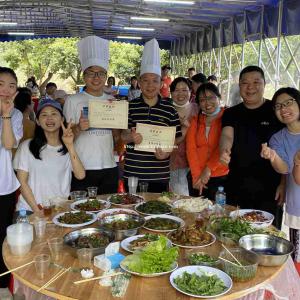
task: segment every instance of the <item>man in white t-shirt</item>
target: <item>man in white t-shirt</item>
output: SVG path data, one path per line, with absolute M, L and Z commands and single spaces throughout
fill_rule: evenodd
M 74 128 L 77 138 L 75 142 L 75 148 L 86 170 L 86 177 L 82 180 L 77 180 L 73 175 L 71 187 L 71 190 L 80 190 L 85 189 L 90 186 L 98 186 L 98 194 L 112 193 L 117 192 L 118 178 L 118 170 L 114 158 L 114 147 L 112 130 L 106 129 L 90 128 L 88 118 L 88 107 L 89 101 L 95 100 L 100 101 L 113 98 L 109 95 L 105 94 L 103 89 L 106 81 L 109 56 L 109 42 L 101 38 L 94 36 L 89 36 L 79 41 L 78 46 L 79 57 L 83 72 L 83 77 L 86 87 L 85 91 L 67 98 L 64 107 L 64 114 L 68 123 L 71 119 L 76 125 Z

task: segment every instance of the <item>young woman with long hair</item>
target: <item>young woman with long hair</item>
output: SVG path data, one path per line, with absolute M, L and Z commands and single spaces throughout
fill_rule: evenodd
M 70 191 L 72 172 L 76 178 L 80 180 L 85 177 L 85 170 L 74 148 L 74 135 L 71 128 L 72 124 L 71 121 L 66 127 L 61 106 L 58 102 L 48 99 L 40 102 L 37 112 L 37 119 L 34 137 L 23 142 L 20 146 L 16 154 L 14 161 L 14 167 L 17 171 L 17 176 L 21 184 L 21 193 L 17 206 L 17 210 L 22 209 L 30 210 L 38 215 L 42 215 L 43 201 L 55 197 L 68 197 Z

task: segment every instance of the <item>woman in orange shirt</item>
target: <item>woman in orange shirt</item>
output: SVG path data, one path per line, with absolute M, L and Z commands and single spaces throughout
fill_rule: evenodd
M 189 187 L 190 193 L 192 196 L 202 195 L 212 200 L 214 200 L 218 186 L 225 186 L 226 180 L 226 176 L 228 173 L 228 167 L 219 162 L 219 143 L 222 127 L 221 120 L 224 110 L 225 109 L 220 107 L 220 100 L 221 96 L 217 87 L 211 83 L 205 83 L 200 86 L 196 93 L 196 102 L 199 104 L 200 110 L 199 114 L 192 119 L 186 138 L 186 146 L 187 156 L 191 172 L 192 182 Z

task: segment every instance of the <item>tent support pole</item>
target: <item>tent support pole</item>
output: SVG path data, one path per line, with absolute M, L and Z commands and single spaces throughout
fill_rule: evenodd
M 261 16 L 260 33 L 259 49 L 258 66 L 261 67 L 262 63 L 262 48 L 263 44 L 262 42 L 263 36 L 264 16 L 264 5 L 262 5 L 261 12 Z
M 281 40 L 282 22 L 283 4 L 283 0 L 281 0 L 279 1 L 278 14 L 278 19 L 277 38 L 277 46 L 276 61 L 276 65 L 275 84 L 275 91 L 278 89 L 280 81 L 280 63 L 281 45 Z
M 245 68 L 244 67 L 244 62 L 245 50 L 246 34 L 246 11 L 244 11 L 244 25 L 243 40 L 242 47 L 241 62 L 241 69 Z

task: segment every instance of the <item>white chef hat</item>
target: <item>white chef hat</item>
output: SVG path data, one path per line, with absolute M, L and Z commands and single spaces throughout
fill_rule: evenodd
M 145 43 L 142 58 L 140 73 L 140 75 L 142 75 L 146 73 L 153 73 L 158 75 L 161 76 L 160 55 L 160 50 L 159 45 L 156 39 L 153 39 Z
M 77 45 L 78 49 L 79 57 L 83 71 L 92 66 L 99 66 L 107 70 L 109 62 L 109 41 L 96 36 L 89 36 L 80 40 Z

